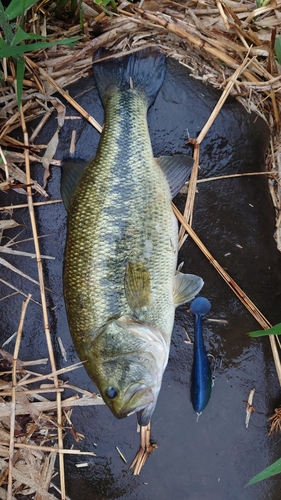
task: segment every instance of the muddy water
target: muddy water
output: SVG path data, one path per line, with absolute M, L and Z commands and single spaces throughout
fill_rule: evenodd
M 268 418 L 280 401 L 280 392 L 268 340 L 251 340 L 245 333 L 259 327 L 189 237 L 179 253 L 179 262 L 184 261 L 184 271 L 200 274 L 206 282 L 202 294 L 212 302 L 212 308 L 203 324 L 206 349 L 217 359 L 216 377 L 210 402 L 197 422 L 190 400 L 190 382 L 192 358 L 192 345 L 186 343 L 186 332 L 193 338 L 193 319 L 184 305 L 177 309 L 169 360 L 152 423 L 152 435 L 159 447 L 151 456 L 139 477 L 134 477 L 120 458 L 115 447 L 119 445 L 129 464 L 139 446 L 135 416 L 119 421 L 104 407 L 74 409 L 73 420 L 76 430 L 86 436 L 78 445 L 68 431 L 65 445 L 96 452 L 96 457 L 66 457 L 67 492 L 71 499 L 121 499 L 140 500 L 153 498 L 195 500 L 280 500 L 281 475 L 244 489 L 251 477 L 281 456 L 281 442 L 278 436 L 268 437 Z M 213 255 L 238 283 L 272 323 L 280 322 L 281 269 L 280 260 L 272 235 L 274 230 L 274 214 L 265 176 L 226 179 L 199 184 L 196 199 L 193 227 Z M 155 156 L 192 151 L 186 137 L 196 137 L 205 123 L 219 96 L 218 92 L 189 77 L 186 69 L 170 60 L 166 80 L 153 108 L 149 111 L 149 123 Z M 262 170 L 269 136 L 265 123 L 254 114 L 249 114 L 235 101 L 229 100 L 204 140 L 201 150 L 200 178 Z M 66 212 L 60 204 L 36 209 L 39 227 L 42 254 L 54 256 L 56 260 L 44 260 L 46 286 L 53 291 L 47 293 L 50 325 L 53 338 L 57 363 L 61 368 L 78 360 L 68 330 L 62 292 L 63 253 L 66 228 Z M 58 159 L 67 155 L 72 129 L 77 131 L 77 155 L 88 159 L 94 154 L 100 135 L 84 120 L 67 120 L 61 133 Z M 20 356 L 24 359 L 35 359 L 47 355 L 40 307 L 33 302 L 29 307 Z M 82 80 L 70 89 L 71 94 L 102 124 L 103 112 L 91 77 Z M 1 341 L 5 340 L 16 330 L 22 298 L 17 295 L 1 302 Z M 2 277 L 27 293 L 32 291 L 34 300 L 40 300 L 38 287 L 9 271 L 2 271 Z M 96 390 L 83 368 L 67 374 L 68 381 L 91 391 Z M 36 264 L 25 257 L 4 257 L 36 280 Z M 53 167 L 47 190 L 51 199 L 60 198 L 60 170 Z M 255 411 L 251 418 L 249 429 L 245 428 L 245 402 L 252 387 L 257 389 L 254 400 Z M 15 212 L 14 218 L 23 225 L 19 240 L 26 240 L 30 235 L 28 211 Z M 45 127 L 39 143 L 47 143 L 56 127 L 55 119 Z M 58 335 L 62 338 L 68 357 L 67 362 L 63 361 L 57 343 Z M 1 194 L 1 203 L 17 203 L 19 195 Z M 16 247 L 25 251 L 33 251 L 32 242 L 24 241 Z M 177 195 L 175 202 L 182 210 L 186 196 Z M 41 180 L 42 167 L 33 167 L 33 175 Z M 1 298 L 9 293 L 9 289 L 1 284 Z M 75 464 L 86 461 L 88 468 L 77 468 Z M 19 232 L 18 228 L 5 233 L 10 237 Z M 77 116 L 76 112 L 68 108 L 67 115 Z M 224 320 L 212 323 L 207 319 Z M 12 353 L 13 343 L 8 348 Z

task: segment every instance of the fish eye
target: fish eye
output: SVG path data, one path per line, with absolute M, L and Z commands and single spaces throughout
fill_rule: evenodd
M 107 396 L 111 399 L 113 399 L 117 396 L 118 392 L 116 388 L 111 386 L 109 386 L 106 390 L 106 392 Z

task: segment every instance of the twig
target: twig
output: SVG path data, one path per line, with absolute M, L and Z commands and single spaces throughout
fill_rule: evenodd
M 20 205 L 15 205 L 0 207 L 0 211 L 7 211 L 13 209 L 13 210 L 16 209 L 28 208 L 28 204 L 18 204 Z M 56 199 L 58 200 L 53 200 L 42 202 L 35 202 L 34 201 L 33 206 L 41 206 L 59 203 L 62 203 L 62 199 Z
M 246 403 L 246 418 L 245 422 L 246 428 L 248 428 L 251 415 L 254 411 L 253 404 L 253 399 L 256 389 L 254 388 L 253 387 L 250 391 L 249 395 L 248 400 Z
M 7 161 L 2 149 L 0 145 L 0 153 L 4 166 L 5 170 L 6 180 L 10 179 L 9 178 L 9 174 Z
M 40 67 L 33 61 L 27 57 L 26 58 L 28 62 L 32 68 L 37 70 L 69 103 L 95 128 L 101 133 L 102 128 L 98 122 L 86 111 L 64 90 L 49 76 L 47 72 Z
M 235 294 L 256 320 L 264 329 L 269 329 L 272 325 L 265 317 L 243 291 L 223 268 L 219 264 L 208 250 L 174 204 L 172 204 L 172 207 L 176 216 L 185 229 L 205 255 Z M 281 366 L 276 343 L 275 336 L 269 334 L 269 340 L 270 342 L 274 360 L 278 378 L 280 384 L 281 386 Z
M 230 79 L 221 96 L 211 114 L 209 118 L 196 139 L 192 139 L 188 142 L 194 143 L 194 163 L 191 174 L 187 198 L 184 213 L 184 217 L 191 226 L 192 222 L 192 217 L 194 206 L 196 191 L 196 186 L 198 175 L 200 156 L 200 145 L 220 112 L 236 81 L 243 72 L 250 62 L 248 58 L 249 50 L 246 56 L 240 66 L 236 70 Z M 185 232 L 183 227 L 181 227 L 179 233 L 179 249 L 184 242 L 186 237 Z
M 216 105 L 211 114 L 205 125 L 196 139 L 196 144 L 201 144 L 207 133 L 218 115 L 220 111 L 231 91 L 236 81 L 250 63 L 252 61 L 248 59 L 249 50 L 240 66 L 239 65 L 230 79 L 229 77 L 229 81 Z
M 12 401 L 11 405 L 10 426 L 10 437 L 9 454 L 8 477 L 7 500 L 12 500 L 12 490 L 13 468 L 13 461 L 15 442 L 14 443 L 15 423 L 16 394 L 17 378 L 17 363 L 19 350 L 22 334 L 24 321 L 26 312 L 31 296 L 31 294 L 29 294 L 26 300 L 23 302 L 20 320 L 17 333 L 17 337 L 14 352 L 12 368 Z
M 17 415 L 26 415 L 30 414 L 30 409 L 34 408 L 34 411 L 44 412 L 48 411 L 52 411 L 57 409 L 57 405 L 56 401 L 41 401 L 37 402 L 29 403 L 29 408 L 22 404 L 18 403 L 16 404 L 15 413 Z M 81 398 L 73 396 L 61 401 L 61 408 L 66 408 L 82 406 L 87 406 L 104 405 L 103 401 L 100 397 L 96 396 L 87 397 L 87 396 Z M 6 417 L 10 417 L 11 413 L 11 403 L 0 403 L 0 414 L 1 418 Z
M 130 469 L 134 468 L 133 475 L 139 475 L 141 470 L 150 454 L 159 446 L 155 443 L 153 445 L 150 441 L 150 430 L 151 426 L 150 423 L 146 426 L 140 426 L 140 438 L 141 442 L 139 451 L 130 466 Z
M 74 449 L 70 449 L 58 448 L 52 446 L 36 445 L 23 443 L 19 443 L 15 442 L 13 447 L 20 449 L 29 449 L 33 450 L 44 451 L 53 453 L 66 454 L 85 455 L 96 456 L 96 454 L 92 452 L 83 452 L 79 450 Z M 0 441 L 0 445 L 4 446 L 8 444 L 4 441 Z
M 45 333 L 48 351 L 53 374 L 56 372 L 56 366 L 50 333 L 48 322 L 48 316 L 44 282 L 42 263 L 38 239 L 35 215 L 33 204 L 31 187 L 27 186 L 27 198 L 32 230 L 37 261 L 38 274 L 40 286 L 40 290 Z M 59 450 L 63 448 L 62 422 L 61 393 L 57 392 L 56 398 L 57 404 L 58 437 L 58 444 Z M 65 500 L 65 485 L 64 464 L 63 455 L 59 454 L 60 483 L 62 494 L 61 499 Z M 29 147 L 29 142 L 24 115 L 21 105 L 20 110 L 20 116 L 25 145 Z M 27 147 L 24 151 L 25 158 L 26 174 L 27 184 L 30 184 L 30 171 L 29 150 Z M 56 374 L 54 374 L 54 384 L 56 388 L 59 388 L 59 382 Z

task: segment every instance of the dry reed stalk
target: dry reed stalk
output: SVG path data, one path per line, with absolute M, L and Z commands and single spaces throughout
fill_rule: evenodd
M 174 204 L 171 205 L 175 214 L 179 221 L 201 250 L 231 289 L 256 320 L 265 330 L 272 326 L 270 323 L 244 292 L 214 258 L 194 231 Z M 275 336 L 269 334 L 269 339 L 271 347 L 279 383 L 281 386 L 281 365 L 276 343 Z
M 30 403 L 29 408 L 24 405 L 20 403 L 16 403 L 15 414 L 18 415 L 29 415 L 32 408 L 36 412 L 44 412 L 53 411 L 57 409 L 57 405 L 56 401 L 50 401 L 41 401 Z M 81 398 L 73 396 L 69 398 L 62 400 L 61 407 L 63 408 L 93 406 L 100 405 L 104 405 L 103 401 L 99 396 L 94 397 L 93 395 L 90 397 L 86 396 Z M 9 417 L 11 413 L 11 403 L 0 403 L 0 417 Z
M 248 428 L 251 415 L 254 411 L 253 404 L 253 400 L 256 389 L 254 388 L 253 387 L 250 391 L 247 402 L 246 403 L 246 413 L 245 424 L 246 428 Z
M 216 0 L 217 7 L 226 29 L 229 30 L 230 28 L 230 27 L 227 16 L 225 13 L 224 9 L 224 5 L 222 4 L 220 0 Z
M 30 429 L 24 437 L 24 443 L 27 442 L 30 437 L 31 437 L 37 426 L 38 425 L 34 423 L 31 427 Z M 9 467 L 8 465 L 6 469 L 2 471 L 2 475 L 0 477 L 0 487 L 6 479 L 7 476 L 9 472 Z M 20 450 L 18 450 L 14 455 L 13 460 L 13 465 L 19 457 L 20 454 Z M 4 448 L 3 449 L 4 451 Z
M 43 488 L 43 490 L 47 492 L 49 489 L 54 469 L 56 457 L 57 455 L 54 453 L 49 453 L 47 460 L 45 460 L 44 464 L 43 469 L 41 472 L 41 485 Z M 37 492 L 34 500 L 44 500 L 44 496 Z
M 7 161 L 2 149 L 0 145 L 0 154 L 3 162 L 6 178 L 7 181 L 9 178 L 9 173 Z
M 20 483 L 28 486 L 34 491 L 39 493 L 44 496 L 44 500 L 57 500 L 57 498 L 53 495 L 43 490 L 43 488 L 35 481 L 31 479 L 28 475 L 21 472 L 15 468 L 14 469 L 13 473 L 14 475 L 14 479 Z M 3 469 L 6 465 L 6 461 L 0 458 L 0 465 Z M 13 500 L 16 497 L 12 497 Z
M 16 113 L 12 115 L 10 119 L 7 120 L 5 124 L 0 131 L 0 139 L 2 139 L 8 132 L 10 125 L 14 124 L 20 117 L 20 113 L 18 110 Z M 33 101 L 28 101 L 23 107 L 24 111 L 25 111 L 31 106 L 32 102 Z
M 35 251 L 37 258 L 38 277 L 39 277 L 41 300 L 45 334 L 52 371 L 52 372 L 56 372 L 56 366 L 48 322 L 48 316 L 42 264 L 36 224 L 35 214 L 33 204 L 31 187 L 27 186 L 27 199 L 34 241 Z M 59 450 L 63 448 L 62 422 L 61 393 L 57 392 L 56 396 L 57 406 L 58 436 L 58 444 Z M 62 494 L 62 500 L 65 500 L 66 493 L 65 490 L 65 480 L 63 455 L 59 454 L 60 483 Z M 29 144 L 29 140 L 22 106 L 20 106 L 20 115 L 22 131 L 23 131 L 24 143 L 28 148 Z M 27 148 L 24 150 L 25 158 L 26 176 L 27 184 L 30 184 L 30 170 L 29 151 Z M 56 374 L 54 374 L 54 384 L 56 388 L 59 388 L 59 382 Z
M 28 208 L 29 205 L 27 204 L 18 204 L 20 205 L 15 205 L 0 207 L 0 211 L 7 211 L 11 209 L 17 209 Z M 34 201 L 33 206 L 41 206 L 54 204 L 58 203 L 62 203 L 62 199 L 56 199 L 58 200 L 53 200 L 42 202 L 35 202 Z
M 27 298 L 29 296 L 25 293 L 23 292 L 13 285 L 12 285 L 6 281 L 1 278 L 0 277 L 0 282 L 12 289 L 16 291 L 15 293 L 20 293 L 18 294 L 22 295 Z M 41 307 L 41 304 L 35 300 L 32 299 L 30 300 L 36 304 Z M 2 346 L 3 347 L 4 343 Z
M 38 66 L 35 62 L 30 59 L 26 57 L 29 64 L 36 70 L 58 91 L 80 114 L 95 128 L 101 133 L 102 128 L 98 122 L 86 111 L 65 91 L 48 75 L 48 73 Z
M 199 165 L 200 153 L 200 145 L 220 112 L 234 85 L 237 80 L 251 61 L 248 59 L 249 51 L 248 52 L 240 66 L 236 70 L 233 75 L 229 80 L 221 96 L 206 123 L 197 138 L 190 140 L 194 145 L 194 164 L 191 175 L 184 213 L 185 220 L 191 225 L 195 199 Z M 182 226 L 179 232 L 179 249 L 186 239 L 185 230 Z
M 198 176 L 199 167 L 200 147 L 195 138 L 194 142 L 194 154 L 193 152 L 194 164 L 191 173 L 188 190 L 184 212 L 184 216 L 186 220 L 188 220 L 191 225 L 192 223 L 192 219 L 196 192 L 196 188 Z M 180 249 L 184 242 L 186 238 L 186 234 L 185 230 L 182 225 L 179 230 L 178 243 L 178 248 Z
M 279 182 L 278 174 L 279 175 L 277 170 L 269 170 L 271 171 L 254 172 L 250 172 L 233 174 L 229 174 L 218 176 L 203 178 L 201 179 L 197 179 L 197 184 L 199 184 L 211 182 L 221 180 L 227 180 L 227 179 L 244 177 L 253 176 L 264 176 L 273 177 L 276 182 Z M 184 188 L 184 187 L 181 189 L 181 193 L 185 193 Z M 188 185 L 190 181 L 189 181 L 185 183 Z
M 96 456 L 96 454 L 92 452 L 83 452 L 79 450 L 73 449 L 55 448 L 57 447 L 52 446 L 36 445 L 24 443 L 19 443 L 15 442 L 13 447 L 20 449 L 28 449 L 37 451 L 43 451 L 53 453 L 57 453 L 61 455 L 67 454 L 80 455 L 85 455 Z M 4 441 L 0 441 L 0 445 L 4 446 L 8 444 Z
M 138 8 L 135 8 L 135 11 L 139 13 L 143 19 L 147 19 L 152 21 L 164 28 L 166 30 L 181 38 L 185 38 L 194 46 L 204 51 L 218 59 L 222 61 L 228 66 L 233 69 L 236 69 L 239 65 L 235 59 L 227 54 L 223 51 L 218 49 L 210 44 L 210 40 L 206 39 L 207 41 L 203 40 L 182 28 L 173 23 L 172 20 L 168 20 L 164 18 Z M 256 77 L 249 71 L 243 70 L 243 75 L 251 81 L 258 81 Z M 215 39 L 212 43 L 216 44 Z
M 18 393 L 24 392 L 25 395 L 29 394 L 34 395 L 35 399 L 37 394 L 43 394 L 59 392 L 64 392 L 64 388 L 59 388 L 61 389 L 56 388 L 42 389 L 28 389 L 24 386 L 21 387 L 23 388 L 19 391 L 15 391 L 18 392 L 20 392 Z M 1 391 L 1 397 L 10 396 L 12 395 L 12 391 L 11 390 L 9 391 Z
M 0 252 L 8 254 L 23 256 L 24 256 L 32 258 L 36 257 L 36 254 L 33 254 L 29 252 L 26 252 L 12 249 L 6 246 L 1 246 L 0 244 Z M 54 260 L 55 258 L 51 256 L 41 255 L 41 258 L 47 259 Z
M 53 107 L 47 109 L 40 122 L 35 129 L 29 139 L 30 143 L 33 142 L 48 120 L 55 108 Z
M 37 285 L 40 285 L 39 282 L 38 282 L 29 276 L 24 273 L 4 259 L 0 257 L 0 264 L 1 264 L 6 267 L 18 274 L 32 282 Z
M 7 500 L 12 500 L 12 490 L 13 468 L 13 463 L 15 440 L 14 442 L 15 426 L 15 417 L 16 397 L 17 375 L 17 363 L 24 322 L 27 308 L 31 297 L 30 293 L 22 305 L 22 309 L 17 333 L 17 337 L 15 345 L 14 352 L 12 368 L 12 398 L 10 420 L 10 435 L 9 452 L 8 475 L 8 479 Z
M 141 443 L 139 451 L 130 466 L 130 469 L 134 468 L 133 475 L 140 475 L 141 470 L 150 454 L 159 446 L 156 444 L 152 444 L 150 441 L 150 437 L 151 425 L 150 423 L 146 426 L 140 426 L 140 435 Z
M 220 98 L 210 116 L 205 125 L 196 139 L 196 144 L 201 144 L 207 133 L 221 110 L 233 87 L 236 82 L 240 76 L 249 65 L 252 61 L 248 59 L 249 51 L 248 52 L 240 66 L 237 68 L 232 77 L 230 77 L 228 83 L 225 88 Z
M 78 362 L 72 365 L 58 370 L 53 367 L 52 372 L 46 375 L 41 375 L 41 374 L 33 378 L 28 380 L 28 384 L 32 384 L 35 383 L 48 379 L 52 380 L 54 378 L 58 379 L 57 378 L 58 375 L 63 374 L 83 366 L 83 362 Z M 22 380 L 17 383 L 18 387 L 24 385 L 25 385 L 26 381 Z

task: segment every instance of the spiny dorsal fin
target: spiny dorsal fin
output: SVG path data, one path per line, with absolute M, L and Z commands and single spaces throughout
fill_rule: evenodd
M 62 167 L 61 180 L 61 191 L 62 197 L 66 210 L 68 210 L 70 205 L 73 193 L 78 183 L 86 165 L 87 165 L 87 161 L 77 158 L 68 158 L 63 161 Z
M 149 306 L 150 302 L 151 287 L 150 286 L 150 277 L 149 272 L 145 266 L 141 262 L 131 263 L 129 262 L 126 268 L 125 275 L 125 290 L 127 301 L 132 311 L 137 315 L 144 308 Z
M 203 279 L 195 275 L 189 274 L 184 274 L 180 272 L 175 275 L 174 280 L 174 286 L 173 295 L 175 307 L 190 301 L 199 293 L 204 284 Z
M 190 156 L 182 154 L 178 154 L 171 156 L 162 156 L 156 159 L 162 170 L 169 184 L 170 189 L 172 198 L 178 193 L 189 177 L 194 161 Z

